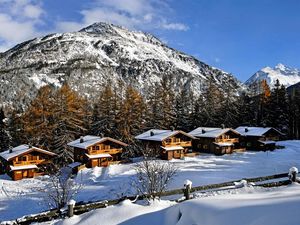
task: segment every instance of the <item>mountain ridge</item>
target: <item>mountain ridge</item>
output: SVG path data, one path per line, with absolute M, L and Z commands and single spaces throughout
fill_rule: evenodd
M 129 84 L 138 89 L 147 97 L 150 86 L 161 80 L 164 75 L 172 75 L 176 79 L 172 88 L 176 93 L 183 89 L 198 95 L 202 92 L 210 79 L 222 90 L 227 86 L 237 93 L 243 89 L 243 85 L 231 74 L 212 67 L 189 55 L 169 47 L 153 35 L 139 31 L 131 31 L 125 28 L 111 24 L 99 22 L 86 27 L 77 32 L 51 34 L 26 41 L 17 45 L 5 52 L 0 54 L 0 105 L 7 107 L 25 107 L 35 95 L 40 87 L 48 84 L 58 87 L 66 82 L 75 90 L 90 98 L 95 97 L 98 91 L 108 80 L 113 84 L 121 83 Z

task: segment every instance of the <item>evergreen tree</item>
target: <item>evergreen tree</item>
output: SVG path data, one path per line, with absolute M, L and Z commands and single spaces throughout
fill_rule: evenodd
M 176 119 L 175 123 L 176 129 L 180 130 L 189 131 L 192 127 L 192 118 L 193 106 L 194 108 L 193 102 L 194 98 L 192 93 L 189 94 L 186 90 L 181 90 L 181 92 L 176 96 L 175 105 L 175 113 Z
M 288 131 L 288 122 L 289 124 L 288 117 L 288 97 L 285 86 L 280 85 L 279 80 L 276 80 L 276 82 L 275 86 L 271 92 L 268 108 L 268 115 L 269 121 L 268 126 L 272 126 L 276 128 L 285 133 L 289 132 Z
M 292 138 L 296 139 L 300 139 L 300 90 L 293 87 L 292 92 L 290 95 L 289 104 L 289 136 Z
M 67 143 L 72 141 L 77 138 L 83 134 L 87 131 L 84 121 L 86 117 L 86 112 L 85 108 L 87 104 L 83 98 L 79 97 L 77 93 L 72 90 L 66 83 L 59 89 L 58 89 L 54 95 L 54 100 L 55 104 L 53 108 L 54 125 L 53 134 L 53 149 L 60 157 L 60 163 L 64 164 L 72 161 L 73 154 L 71 150 L 67 145 Z
M 117 115 L 119 114 L 120 110 L 121 99 L 120 98 L 117 94 L 117 88 L 112 89 L 111 85 L 109 84 L 108 83 L 100 93 L 99 99 L 97 101 L 94 106 L 93 112 L 92 125 L 92 132 L 95 136 L 96 135 L 115 136 L 119 134 L 116 132 L 117 122 Z
M 6 118 L 4 112 L 2 108 L 0 108 L 0 152 L 7 150 L 9 148 L 9 144 L 10 142 L 7 130 L 7 125 L 6 127 L 5 120 Z

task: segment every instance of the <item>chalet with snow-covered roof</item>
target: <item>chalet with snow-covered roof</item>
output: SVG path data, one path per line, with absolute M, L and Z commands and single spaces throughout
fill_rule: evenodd
M 270 127 L 251 127 L 241 126 L 235 129 L 235 130 L 241 134 L 241 136 L 240 145 L 244 147 L 248 150 L 273 150 L 275 149 L 276 141 L 280 140 L 281 139 L 283 135 L 281 132 L 274 128 Z
M 0 165 L 0 169 L 2 173 L 6 173 L 11 176 L 13 180 L 19 180 L 25 178 L 31 178 L 36 176 L 45 174 L 45 169 L 52 161 L 56 154 L 36 147 L 24 144 L 14 148 L 5 151 L 0 153 L 0 159 L 1 163 Z
M 193 144 L 193 149 L 199 151 L 199 152 L 210 153 L 217 154 L 215 155 L 229 154 L 235 151 L 244 151 L 245 149 L 240 146 L 239 143 L 240 134 L 234 130 L 230 128 L 220 128 L 204 127 L 200 127 L 188 133 L 191 135 L 195 137 L 197 139 L 194 139 Z
M 108 137 L 102 137 L 87 135 L 69 143 L 68 142 L 68 146 L 74 147 L 74 161 L 82 163 L 86 165 L 86 167 L 92 168 L 97 166 L 101 167 L 105 167 L 109 165 L 118 163 L 122 160 L 121 155 L 123 151 L 123 147 L 127 147 L 127 144 L 112 138 Z
M 141 141 L 144 145 L 146 147 L 150 148 L 159 153 L 162 159 L 169 160 L 173 158 L 178 159 L 182 158 L 186 154 L 191 153 L 192 141 L 195 138 L 189 134 L 179 130 L 167 130 L 151 129 L 135 137 L 137 139 Z

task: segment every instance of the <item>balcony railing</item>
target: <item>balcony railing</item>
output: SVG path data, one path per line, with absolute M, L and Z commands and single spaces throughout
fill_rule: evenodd
M 93 155 L 106 153 L 111 154 L 117 154 L 122 152 L 122 149 L 106 149 L 102 150 L 90 150 L 89 149 L 88 154 Z
M 44 160 L 35 160 L 21 161 L 17 161 L 13 162 L 13 166 L 17 166 L 30 165 L 37 165 L 46 161 L 47 160 L 42 159 Z
M 222 142 L 220 143 L 224 142 L 235 143 L 239 142 L 239 139 L 237 138 L 230 138 L 228 139 L 217 139 L 217 142 L 219 143 Z
M 192 142 L 190 141 L 182 141 L 178 142 L 164 142 L 161 144 L 165 147 L 179 146 L 186 147 L 190 147 L 192 146 Z

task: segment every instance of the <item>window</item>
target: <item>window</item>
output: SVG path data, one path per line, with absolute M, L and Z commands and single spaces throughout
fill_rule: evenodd
M 208 145 L 203 145 L 203 149 L 208 149 Z
M 96 150 L 99 150 L 99 146 L 96 146 Z
M 96 148 L 96 146 L 92 146 L 92 150 L 95 150 Z

